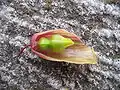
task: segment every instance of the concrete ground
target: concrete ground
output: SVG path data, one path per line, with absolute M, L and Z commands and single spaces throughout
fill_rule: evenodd
M 116 0 L 118 3 L 108 3 L 96 0 L 0 0 L 0 90 L 120 90 L 120 3 Z M 52 29 L 59 29 L 61 28 L 65 29 L 76 34 L 89 46 L 93 47 L 97 53 L 99 60 L 97 65 L 80 65 L 65 63 L 54 62 L 41 59 L 37 56 L 31 52 L 30 48 L 25 49 L 24 53 L 20 57 L 16 57 L 20 50 L 25 44 L 29 44 L 31 36 L 35 33 L 44 31 Z

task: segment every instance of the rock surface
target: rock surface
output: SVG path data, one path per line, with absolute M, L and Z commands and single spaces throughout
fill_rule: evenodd
M 105 4 L 104 2 L 96 0 L 0 0 L 0 90 L 120 90 L 120 8 L 118 4 Z M 62 63 L 54 62 L 43 60 L 39 58 L 31 52 L 28 47 L 20 57 L 16 57 L 20 50 L 25 44 L 29 44 L 31 36 L 35 33 L 45 31 L 51 29 L 57 29 L 59 28 L 63 28 L 80 36 L 83 41 L 88 45 L 93 47 L 98 54 L 99 61 L 97 65 L 78 65 L 66 63 Z

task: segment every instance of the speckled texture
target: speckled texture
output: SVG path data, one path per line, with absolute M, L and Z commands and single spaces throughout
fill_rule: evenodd
M 96 0 L 0 0 L 0 90 L 120 90 L 120 9 L 119 4 L 104 4 L 104 2 Z M 25 44 L 29 44 L 31 36 L 35 33 L 45 31 L 51 29 L 56 29 L 58 28 L 62 28 L 74 33 L 81 37 L 82 40 L 88 45 L 94 47 L 94 48 L 98 55 L 99 60 L 97 65 L 78 65 L 66 63 L 62 63 L 54 62 L 43 60 L 38 57 L 31 52 L 29 48 L 25 49 L 24 53 L 20 57 L 16 57 L 20 50 Z

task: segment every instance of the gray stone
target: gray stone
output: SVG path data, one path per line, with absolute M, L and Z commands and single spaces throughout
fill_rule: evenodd
M 120 90 L 120 25 L 119 21 L 120 17 L 120 6 L 113 4 L 105 4 L 104 2 L 96 0 L 1 0 L 0 3 L 0 90 Z M 59 29 L 60 27 L 76 34 L 88 45 L 93 47 L 98 54 L 99 61 L 97 65 L 79 65 L 66 63 L 62 62 L 62 63 L 44 60 L 40 58 L 31 52 L 30 48 L 25 49 L 20 57 L 16 57 L 20 51 L 20 49 L 24 47 L 25 44 L 30 44 L 30 39 L 33 34 L 37 32 L 40 32 L 52 29 Z

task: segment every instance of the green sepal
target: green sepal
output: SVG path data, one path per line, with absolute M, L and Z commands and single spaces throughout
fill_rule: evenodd
M 38 45 L 40 49 L 45 50 L 49 49 L 50 41 L 49 39 L 42 37 L 44 38 L 40 38 L 38 42 Z
M 53 34 L 51 38 L 50 42 L 51 40 L 50 46 L 51 46 L 53 51 L 56 52 L 60 52 L 64 50 L 66 48 L 74 44 L 74 42 L 69 38 L 65 38 L 62 36 L 58 34 L 54 35 Z

